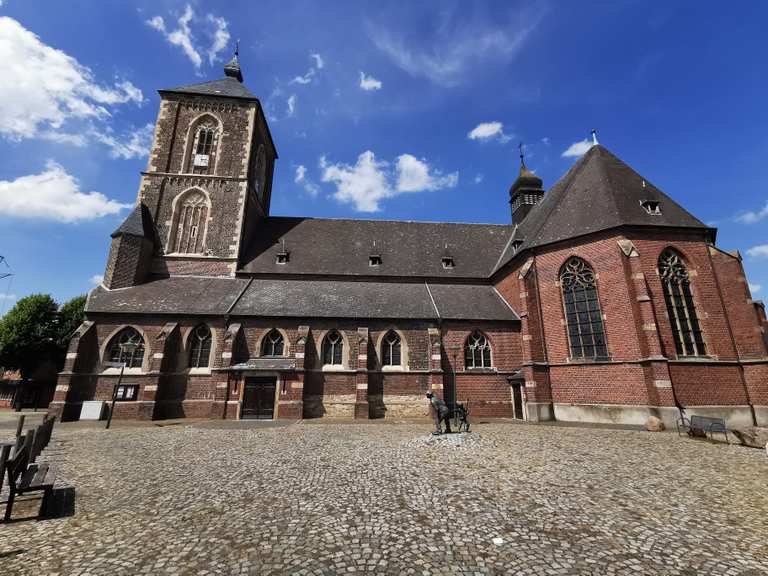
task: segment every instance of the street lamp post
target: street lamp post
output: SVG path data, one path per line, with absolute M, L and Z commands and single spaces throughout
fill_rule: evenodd
M 138 347 L 137 343 L 130 341 L 119 344 L 121 351 L 121 362 L 115 364 L 120 364 L 120 371 L 117 382 L 114 387 L 112 397 L 108 418 L 105 429 L 109 429 L 114 412 L 116 400 L 117 400 L 117 393 L 121 384 L 126 365 L 125 356 L 129 354 L 132 355 Z

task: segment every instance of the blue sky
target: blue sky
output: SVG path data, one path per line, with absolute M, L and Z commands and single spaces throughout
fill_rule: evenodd
M 158 106 L 158 89 L 218 78 L 237 37 L 246 84 L 264 103 L 280 156 L 275 174 L 272 213 L 284 215 L 509 223 L 507 190 L 517 173 L 517 141 L 526 142 L 528 163 L 550 187 L 574 161 L 593 127 L 602 143 L 704 221 L 719 228 L 718 246 L 741 250 L 755 299 L 768 292 L 768 155 L 764 23 L 768 18 L 768 4 L 748 1 L 738 10 L 723 10 L 722 3 L 614 1 L 572 2 L 405 2 L 175 1 L 85 1 L 0 0 L 0 252 L 13 268 L 12 282 L 0 280 L 0 312 L 28 293 L 46 292 L 61 300 L 86 292 L 103 272 L 111 234 L 135 199 Z

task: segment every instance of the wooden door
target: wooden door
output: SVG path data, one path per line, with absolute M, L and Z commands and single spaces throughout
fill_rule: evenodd
M 245 379 L 243 394 L 243 403 L 241 413 L 241 418 L 246 419 L 273 419 L 276 389 L 276 377 L 250 377 Z

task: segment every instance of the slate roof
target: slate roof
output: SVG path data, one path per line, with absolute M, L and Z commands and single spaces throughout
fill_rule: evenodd
M 140 202 L 124 221 L 111 235 L 112 238 L 123 235 L 131 235 L 153 239 L 154 237 L 154 228 L 151 214 L 147 206 Z
M 170 277 L 127 288 L 111 290 L 99 286 L 89 294 L 86 312 L 213 315 L 229 314 L 235 316 L 415 319 L 453 319 L 515 321 L 520 319 L 490 285 L 429 284 L 429 290 L 425 283 L 283 279 L 255 278 L 251 280 L 234 278 Z
M 259 229 L 244 257 L 241 272 L 301 275 L 337 275 L 399 277 L 460 278 L 489 278 L 513 228 L 509 225 L 468 224 L 392 221 L 269 217 L 266 221 L 258 222 Z M 289 263 L 277 264 L 277 254 L 284 249 L 289 252 Z M 376 253 L 383 259 L 380 267 L 369 266 L 369 257 Z M 455 267 L 450 269 L 443 268 L 442 256 L 453 257 Z
M 227 76 L 220 79 L 168 89 L 159 90 L 160 93 L 176 93 L 197 94 L 209 96 L 218 96 L 258 101 L 258 98 L 254 95 L 240 82 L 235 77 Z
M 588 150 L 530 212 L 513 233 L 497 268 L 501 267 L 523 250 L 621 226 L 647 226 L 700 229 L 714 235 L 714 230 L 693 216 L 658 188 L 601 145 L 595 145 Z M 660 205 L 661 215 L 650 215 L 640 204 L 645 200 L 657 201 Z M 521 242 L 515 251 L 515 240 Z
M 215 315 L 226 313 L 248 284 L 248 279 L 197 277 L 183 277 L 179 276 L 150 282 L 132 287 L 109 290 L 99 286 L 89 293 L 86 304 L 86 312 L 174 314 Z

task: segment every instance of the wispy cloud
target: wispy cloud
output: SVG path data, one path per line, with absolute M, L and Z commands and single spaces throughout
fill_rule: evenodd
M 17 296 L 16 294 L 8 293 L 0 293 L 0 300 L 14 300 L 18 297 Z
M 287 108 L 286 113 L 288 117 L 292 117 L 295 114 L 297 97 L 295 94 L 291 94 L 288 98 L 286 104 Z
M 140 90 L 128 80 L 118 80 L 111 87 L 97 83 L 91 70 L 66 53 L 45 44 L 37 36 L 11 17 L 0 17 L 0 61 L 7 63 L 3 67 L 3 80 L 0 84 L 0 134 L 12 140 L 40 138 L 67 144 L 84 145 L 87 139 L 81 134 L 82 124 L 102 127 L 110 120 L 112 108 L 125 103 L 141 104 L 144 96 Z M 72 123 L 80 124 L 73 128 Z
M 455 10 L 442 10 L 439 18 L 429 18 L 435 24 L 426 31 L 423 26 L 403 26 L 401 19 L 398 27 L 379 20 L 369 26 L 369 33 L 376 47 L 391 59 L 393 63 L 412 76 L 425 78 L 441 86 L 453 86 L 468 80 L 473 70 L 479 68 L 479 64 L 491 61 L 508 62 L 519 53 L 531 33 L 538 25 L 544 14 L 543 5 L 536 3 L 509 12 L 500 18 L 474 12 L 463 3 L 459 3 Z
M 140 128 L 132 130 L 128 133 L 121 136 L 115 136 L 112 131 L 100 132 L 92 131 L 92 137 L 110 148 L 110 155 L 114 158 L 120 158 L 127 159 L 144 157 L 148 155 L 154 132 L 154 125 L 150 123 Z
M 383 85 L 381 81 L 377 79 L 372 76 L 367 76 L 364 72 L 360 71 L 359 73 L 360 77 L 360 81 L 359 84 L 360 88 L 366 91 L 380 90 Z
M 316 184 L 306 176 L 307 168 L 303 165 L 297 165 L 295 171 L 294 182 L 300 185 L 308 195 L 315 197 L 319 194 L 320 190 L 319 186 Z
M 97 286 L 102 284 L 104 280 L 104 276 L 99 274 L 90 277 L 89 282 L 94 285 L 98 285 Z
M 226 47 L 231 37 L 228 28 L 228 22 L 223 18 L 208 13 L 204 18 L 198 18 L 190 4 L 186 4 L 184 11 L 176 21 L 177 27 L 172 30 L 167 26 L 163 16 L 157 15 L 147 20 L 146 24 L 161 33 L 171 45 L 179 47 L 196 69 L 200 69 L 203 63 L 201 52 L 205 51 L 210 65 L 218 60 L 218 56 Z M 210 39 L 210 46 L 206 49 L 200 48 L 196 36 L 191 27 L 192 22 L 196 24 L 197 31 Z
M 768 244 L 764 244 L 760 245 L 757 245 L 748 249 L 747 251 L 747 255 L 752 258 L 768 258 Z
M 506 143 L 513 137 L 504 132 L 503 122 L 495 121 L 480 123 L 467 134 L 467 136 L 470 140 L 487 141 L 495 140 L 501 143 Z
M 593 143 L 587 139 L 583 139 L 585 140 L 575 142 L 568 147 L 561 155 L 563 157 L 579 157 L 584 154 L 592 147 Z
M 369 150 L 359 155 L 354 165 L 341 163 L 331 164 L 322 156 L 319 163 L 322 173 L 322 181 L 336 184 L 336 190 L 333 196 L 338 202 L 353 204 L 355 209 L 360 212 L 377 212 L 381 210 L 381 201 L 401 194 L 436 190 L 455 187 L 458 182 L 458 172 L 445 174 L 430 166 L 427 161 L 408 154 L 399 155 L 393 167 L 389 162 L 377 160 L 374 153 Z
M 755 294 L 761 291 L 762 289 L 762 285 L 754 283 L 750 283 L 748 284 L 751 294 Z
M 768 201 L 763 208 L 757 211 L 748 211 L 737 215 L 735 218 L 736 221 L 748 224 L 756 223 L 768 217 Z
M 474 178 L 474 182 L 475 184 L 479 184 L 483 182 L 484 178 L 484 174 L 480 173 L 478 173 Z
M 49 159 L 44 171 L 39 174 L 23 176 L 11 181 L 0 181 L 0 204 L 3 216 L 15 218 L 51 220 L 68 223 L 95 219 L 104 216 L 118 213 L 131 206 L 110 199 L 98 192 L 84 192 L 80 190 L 79 182 L 60 165 Z
M 316 53 L 310 53 L 309 57 L 311 61 L 310 67 L 305 74 L 294 77 L 288 84 L 295 84 L 304 85 L 311 84 L 318 73 L 318 72 L 324 68 L 324 62 L 320 54 Z

